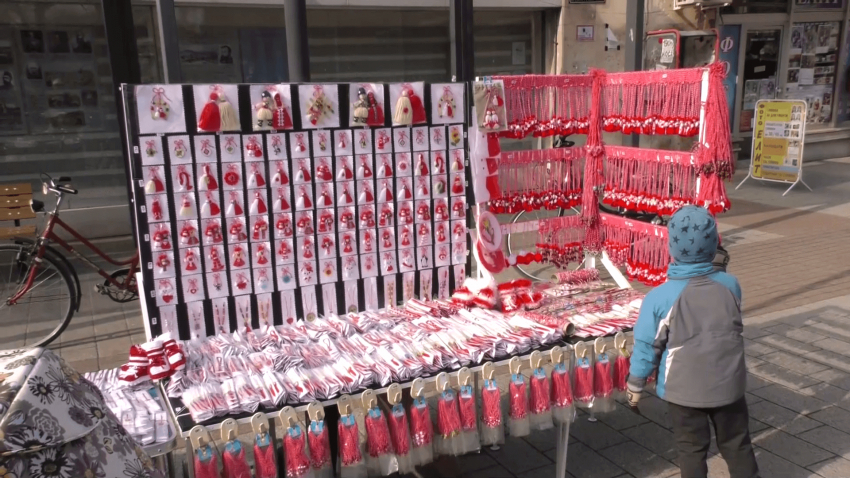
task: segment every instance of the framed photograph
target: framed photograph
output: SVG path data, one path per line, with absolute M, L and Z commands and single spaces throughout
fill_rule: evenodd
M 576 37 L 577 41 L 584 42 L 590 42 L 594 40 L 594 25 L 577 25 L 576 30 Z

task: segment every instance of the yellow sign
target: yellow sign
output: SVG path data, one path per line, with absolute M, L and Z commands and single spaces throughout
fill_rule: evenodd
M 796 100 L 762 100 L 757 102 L 754 123 L 751 174 L 754 178 L 795 183 L 801 174 L 803 143 L 805 131 L 806 102 Z

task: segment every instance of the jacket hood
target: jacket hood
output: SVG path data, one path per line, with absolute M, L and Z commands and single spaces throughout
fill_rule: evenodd
M 670 256 L 676 264 L 691 264 L 706 263 L 710 268 L 711 262 L 715 256 L 718 244 L 718 235 L 716 221 L 706 209 L 698 206 L 685 206 L 677 211 L 672 217 L 668 225 L 668 247 Z

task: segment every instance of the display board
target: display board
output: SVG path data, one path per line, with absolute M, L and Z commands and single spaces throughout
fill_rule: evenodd
M 221 331 L 242 330 L 353 311 L 392 307 L 411 298 L 447 298 L 466 275 L 468 261 L 464 85 L 456 83 L 427 85 L 417 82 L 393 84 L 136 85 L 123 88 L 128 123 L 139 241 L 146 290 L 140 292 L 148 307 L 152 335 L 168 331 L 184 339 L 204 337 Z
M 800 100 L 761 100 L 756 103 L 752 152 L 752 158 L 747 178 L 742 181 L 738 187 L 751 177 L 758 180 L 779 182 L 795 184 L 802 181 L 802 167 L 807 111 L 807 102 Z

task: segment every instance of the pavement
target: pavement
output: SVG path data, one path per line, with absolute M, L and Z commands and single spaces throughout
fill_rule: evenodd
M 743 288 L 750 428 L 763 478 L 850 477 L 850 248 L 846 247 L 850 229 L 850 158 L 805 163 L 803 176 L 813 191 L 809 192 L 801 184 L 782 198 L 786 186 L 748 180 L 738 191 L 733 188 L 747 175 L 741 162 L 734 183 L 727 185 L 733 208 L 719 217 L 720 229 L 731 256 L 729 271 L 738 277 Z M 570 429 L 568 476 L 574 478 L 679 477 L 675 449 L 664 402 L 651 394 L 642 400 L 640 416 L 623 406 L 591 423 L 582 412 Z M 90 291 L 100 276 L 85 272 L 83 279 L 84 303 L 68 330 L 53 347 L 80 372 L 118 366 L 125 362 L 130 344 L 145 340 L 137 302 L 120 305 Z M 555 432 L 536 432 L 524 439 L 510 438 L 498 452 L 486 449 L 480 453 L 457 458 L 444 458 L 417 471 L 423 477 L 515 478 L 550 477 L 554 475 Z M 730 476 L 724 462 L 712 445 L 708 476 L 717 478 Z M 120 250 L 120 240 L 112 245 Z

